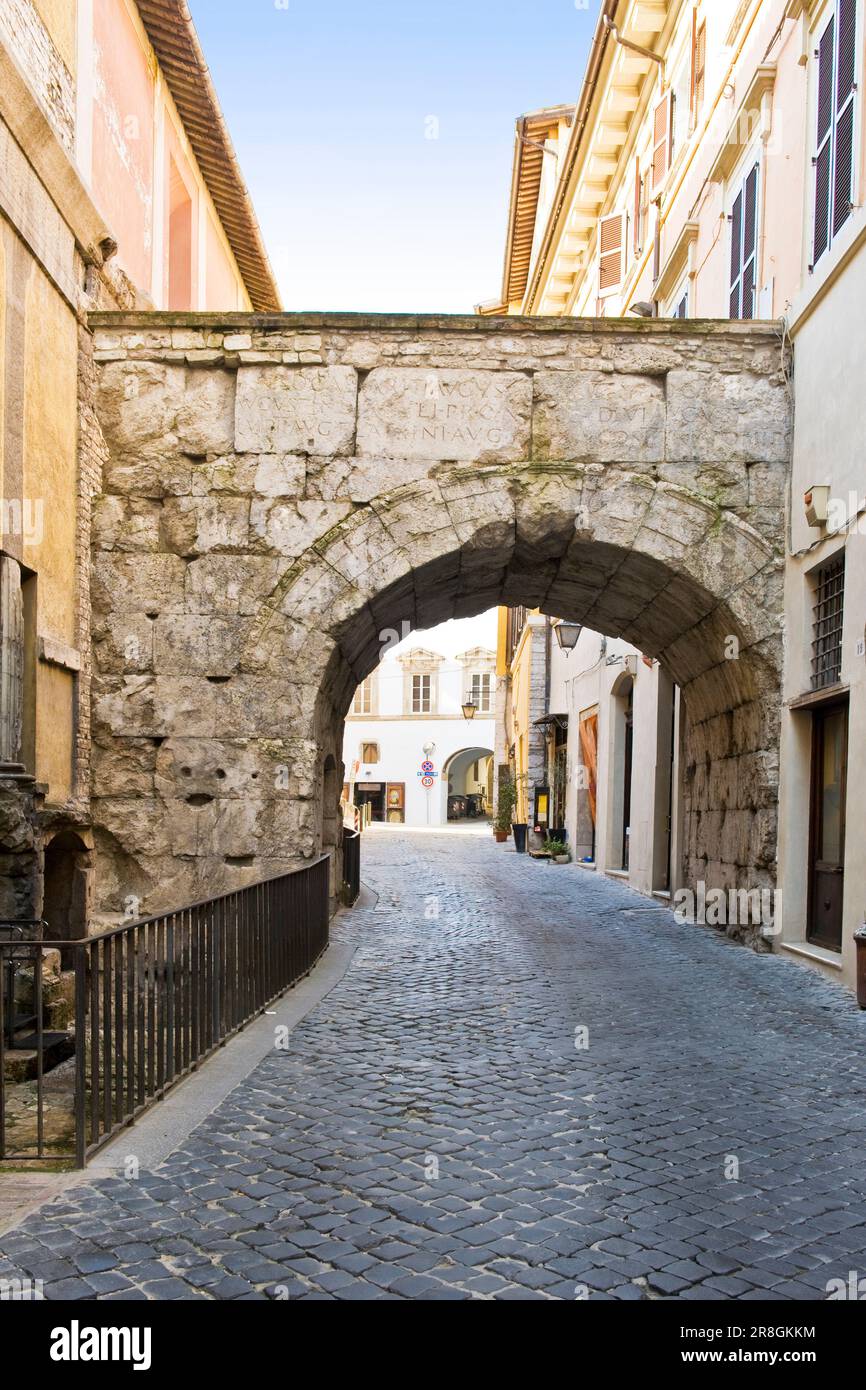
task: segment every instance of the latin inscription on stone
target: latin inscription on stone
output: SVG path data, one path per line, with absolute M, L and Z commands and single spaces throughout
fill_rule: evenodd
M 635 375 L 612 373 L 543 371 L 536 374 L 536 401 L 533 431 L 535 458 L 558 460 L 589 459 L 598 463 L 619 462 L 638 457 L 647 463 L 664 459 L 665 433 L 665 407 L 663 386 L 659 380 Z
M 297 368 L 274 365 L 242 367 L 238 374 L 235 414 L 235 448 L 239 452 L 306 454 L 323 456 L 351 453 L 354 438 L 357 392 L 357 377 L 354 368 L 341 366 Z
M 519 373 L 466 370 L 427 370 L 411 368 L 374 368 L 359 392 L 358 455 L 462 461 L 517 461 L 528 458 L 530 436 L 531 386 L 529 378 Z

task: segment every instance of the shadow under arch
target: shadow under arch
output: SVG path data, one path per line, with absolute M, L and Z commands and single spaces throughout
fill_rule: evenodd
M 433 478 L 393 490 L 346 520 L 294 564 L 265 607 L 261 631 L 265 648 L 298 647 L 318 633 L 318 652 L 308 671 L 316 702 L 312 733 L 322 746 L 334 746 L 356 686 L 377 666 L 387 642 L 452 618 L 471 617 L 497 605 L 522 605 L 621 638 L 658 660 L 683 693 L 684 749 L 681 790 L 686 828 L 682 882 L 726 888 L 771 886 L 775 872 L 783 565 L 779 551 L 739 516 L 684 487 L 594 465 L 565 464 L 444 468 Z

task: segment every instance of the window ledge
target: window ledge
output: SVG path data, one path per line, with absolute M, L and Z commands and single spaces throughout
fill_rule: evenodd
M 781 941 L 779 944 L 780 950 L 787 952 L 796 956 L 808 959 L 816 963 L 841 972 L 843 968 L 841 954 L 808 942 L 789 942 Z
M 708 175 L 708 183 L 723 183 L 730 177 L 756 133 L 763 137 L 769 133 L 772 121 L 772 99 L 777 70 L 775 62 L 760 64 L 740 103 L 721 146 L 720 151 Z M 757 124 L 749 119 L 749 112 L 760 111 L 760 120 Z
M 833 287 L 850 262 L 866 242 L 866 208 L 862 204 L 855 207 L 846 225 L 811 272 L 806 266 L 800 290 L 795 295 L 787 316 L 789 331 L 793 337 L 810 317 Z
M 794 711 L 816 707 L 836 702 L 849 694 L 849 684 L 842 682 L 811 691 L 786 701 L 787 708 Z

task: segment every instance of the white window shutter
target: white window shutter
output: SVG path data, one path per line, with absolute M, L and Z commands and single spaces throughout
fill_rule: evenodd
M 624 263 L 626 239 L 626 223 L 625 214 L 620 212 L 601 219 L 599 228 L 600 266 L 599 291 L 603 294 L 614 290 L 621 285 L 624 277 Z
M 654 195 L 661 189 L 670 167 L 672 154 L 673 108 L 673 91 L 669 90 L 657 105 L 654 112 L 653 131 L 652 188 Z

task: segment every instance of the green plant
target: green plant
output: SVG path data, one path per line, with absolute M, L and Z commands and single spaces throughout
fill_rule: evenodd
M 499 780 L 495 815 L 493 824 L 495 830 L 507 832 L 511 829 L 513 813 L 518 801 L 518 791 L 517 780 L 510 774 L 501 774 Z
M 543 842 L 542 849 L 547 853 L 555 857 L 561 857 L 569 854 L 567 846 L 561 841 L 547 836 Z

